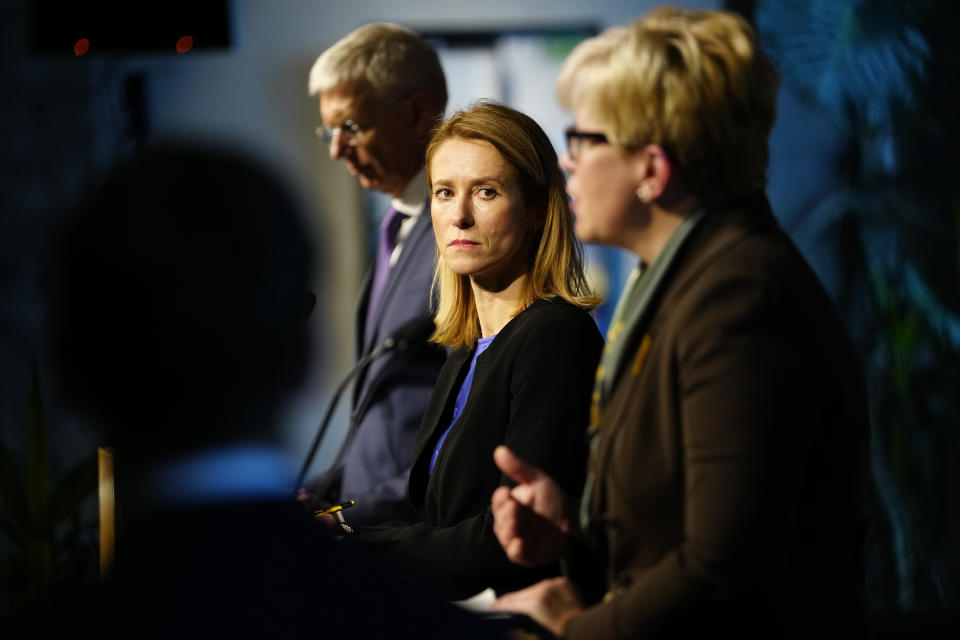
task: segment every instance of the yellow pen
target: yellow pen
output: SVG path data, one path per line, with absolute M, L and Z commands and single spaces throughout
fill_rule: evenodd
M 331 514 L 353 506 L 355 504 L 355 500 L 348 500 L 341 503 L 332 506 L 324 510 L 316 511 L 314 515 L 317 517 L 328 514 Z

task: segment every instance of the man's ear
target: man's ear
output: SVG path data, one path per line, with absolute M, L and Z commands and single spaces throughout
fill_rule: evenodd
M 673 168 L 668 155 L 660 145 L 650 144 L 633 153 L 637 180 L 637 197 L 643 204 L 648 204 L 660 198 L 666 190 L 670 181 L 673 172 Z
M 411 125 L 413 129 L 419 135 L 425 137 L 429 134 L 438 123 L 438 118 L 441 116 L 433 98 L 421 91 L 417 91 L 412 94 L 407 99 L 410 111 Z

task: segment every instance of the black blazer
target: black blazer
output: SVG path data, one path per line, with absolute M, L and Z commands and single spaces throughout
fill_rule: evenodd
M 451 430 L 438 457 L 433 474 L 429 474 L 429 460 L 439 438 L 450 423 L 454 403 L 473 356 L 473 349 L 459 349 L 451 355 L 441 372 L 417 436 L 408 494 L 422 520 L 412 525 L 393 523 L 363 528 L 345 539 L 375 547 L 404 571 L 453 598 L 467 597 L 489 587 L 501 592 L 519 588 L 556 572 L 556 566 L 543 570 L 524 569 L 509 562 L 494 535 L 489 498 L 496 487 L 509 482 L 493 463 L 492 452 L 497 445 L 506 444 L 518 455 L 549 473 L 571 496 L 578 496 L 583 487 L 586 452 L 585 433 L 595 369 L 604 342 L 590 314 L 564 301 L 539 300 L 511 320 L 478 359 L 471 390 L 461 416 Z

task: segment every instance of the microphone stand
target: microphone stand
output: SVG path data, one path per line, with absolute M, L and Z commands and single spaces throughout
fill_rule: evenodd
M 432 316 L 427 315 L 413 318 L 402 325 L 376 348 L 364 355 L 352 368 L 335 392 L 315 438 L 298 474 L 294 490 L 302 487 L 308 469 L 328 427 L 334 410 L 344 389 L 360 370 L 366 367 L 369 363 L 383 354 L 394 349 L 407 350 L 411 345 L 425 342 L 433 332 L 435 327 Z M 317 498 L 316 493 L 323 493 L 328 489 L 336 468 L 343 456 L 350 437 L 349 431 L 347 436 L 330 468 L 328 469 L 320 486 L 321 491 L 315 492 L 314 503 Z
M 335 391 L 316 435 L 298 474 L 294 489 L 302 487 L 305 476 L 328 427 L 335 408 L 343 391 L 356 374 L 372 361 L 384 353 L 399 346 L 399 342 L 392 337 L 387 339 L 375 349 L 369 352 L 358 361 L 342 381 Z

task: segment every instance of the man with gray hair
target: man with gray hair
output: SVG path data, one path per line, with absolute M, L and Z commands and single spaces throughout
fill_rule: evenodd
M 443 115 L 447 99 L 446 82 L 435 49 L 416 34 L 395 24 L 370 24 L 358 28 L 330 47 L 316 60 L 309 74 L 309 94 L 318 96 L 324 136 L 332 159 L 341 159 L 364 188 L 385 192 L 393 198 L 380 226 L 377 255 L 365 279 L 356 314 L 356 350 L 359 357 L 373 349 L 406 322 L 432 312 L 431 286 L 435 251 L 424 166 L 425 149 L 432 130 Z M 415 345 L 404 351 L 393 350 L 360 370 L 354 386 L 351 417 L 342 463 L 331 469 L 317 489 L 316 501 L 334 502 L 342 498 L 356 499 L 356 505 L 344 514 L 350 524 L 369 524 L 392 520 L 411 520 L 414 515 L 406 493 L 414 441 L 424 409 L 446 354 L 434 345 Z

